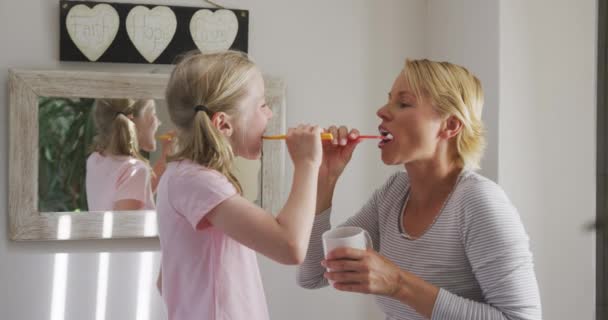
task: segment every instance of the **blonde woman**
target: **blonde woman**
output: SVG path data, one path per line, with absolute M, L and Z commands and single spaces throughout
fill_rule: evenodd
M 331 279 L 337 290 L 373 294 L 388 319 L 541 319 L 540 298 L 527 236 L 517 211 L 499 186 L 473 171 L 479 164 L 484 144 L 482 118 L 483 95 L 480 81 L 465 68 L 449 63 L 424 60 L 407 60 L 404 70 L 400 71 L 388 95 L 388 102 L 376 112 L 381 121 L 379 129 L 384 138 L 379 144 L 382 161 L 388 165 L 404 165 L 405 171 L 394 174 L 372 196 L 359 212 L 341 225 L 362 227 L 370 233 L 375 250 L 336 249 L 324 258 L 321 234 L 329 229 L 333 193 L 338 179 L 349 160 L 357 143 L 358 131 L 333 127 L 329 128 L 336 138 L 333 144 L 324 146 L 324 158 L 320 169 L 316 216 L 306 259 L 298 271 L 298 283 L 305 288 L 325 287 Z
M 162 252 L 162 295 L 167 307 L 169 319 L 233 319 L 268 320 L 268 311 L 256 257 L 256 251 L 280 263 L 297 264 L 304 259 L 314 216 L 318 172 L 322 154 L 319 127 L 303 126 L 289 130 L 286 142 L 294 167 L 293 184 L 287 201 L 276 217 L 243 198 L 240 184 L 232 170 L 233 158 L 238 156 L 248 159 L 260 159 L 262 144 L 262 137 L 272 113 L 265 101 L 264 81 L 260 72 L 244 53 L 228 51 L 214 54 L 195 54 L 187 56 L 177 64 L 171 75 L 166 92 L 166 99 L 170 116 L 177 129 L 178 149 L 169 162 L 159 185 L 157 203 L 159 234 Z
M 151 152 L 156 150 L 156 144 L 155 135 L 160 123 L 156 115 L 154 100 L 146 99 L 141 100 L 123 99 L 98 99 L 94 104 L 93 117 L 97 132 L 93 142 L 93 153 L 87 158 L 86 180 L 87 200 L 90 211 L 121 210 L 151 210 L 155 209 L 153 194 L 159 178 L 164 170 L 168 147 L 163 147 L 163 153 L 153 172 L 147 160 L 140 154 L 140 150 Z

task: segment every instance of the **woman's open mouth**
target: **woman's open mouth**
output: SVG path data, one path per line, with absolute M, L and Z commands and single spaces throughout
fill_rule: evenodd
M 380 126 L 379 127 L 379 132 L 382 136 L 383 137 L 381 141 L 379 142 L 378 147 L 381 148 L 385 145 L 393 141 L 393 135 L 387 130 L 384 127 Z

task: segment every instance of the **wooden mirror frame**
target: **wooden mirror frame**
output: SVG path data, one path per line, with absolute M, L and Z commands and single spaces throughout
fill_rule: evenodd
M 121 238 L 143 238 L 158 237 L 156 211 L 101 211 L 79 212 L 38 212 L 39 125 L 38 120 L 39 97 L 64 97 L 156 99 L 164 99 L 165 88 L 169 78 L 169 74 L 117 73 L 84 71 L 34 70 L 21 70 L 9 69 L 9 76 L 9 232 L 10 238 L 17 241 L 32 240 L 63 240 Z M 286 150 L 285 144 L 278 142 L 264 142 L 260 178 L 260 194 L 259 204 L 268 211 L 275 213 L 282 203 L 282 191 Z M 264 75 L 267 101 L 274 114 L 267 127 L 267 132 L 275 134 L 285 132 L 286 87 L 282 79 Z

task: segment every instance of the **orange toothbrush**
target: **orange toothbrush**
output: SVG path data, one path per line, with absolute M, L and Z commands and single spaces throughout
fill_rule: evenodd
M 270 136 L 264 136 L 261 138 L 268 140 L 282 140 L 286 139 L 286 135 L 272 135 Z M 333 139 L 333 135 L 330 133 L 321 133 L 321 139 L 324 140 L 331 140 Z

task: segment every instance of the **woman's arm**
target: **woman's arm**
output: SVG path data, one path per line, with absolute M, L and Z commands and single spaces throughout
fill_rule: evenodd
M 324 268 L 319 264 L 324 258 L 322 241 L 321 237 L 323 233 L 331 228 L 330 221 L 331 207 L 334 193 L 337 182 L 343 171 L 350 160 L 355 149 L 358 144 L 358 138 L 359 134 L 358 130 L 354 129 L 350 131 L 344 126 L 338 127 L 332 126 L 323 131 L 333 134 L 334 139 L 330 142 L 325 141 L 323 145 L 323 157 L 319 173 L 317 192 L 316 216 L 311 233 L 308 249 L 303 264 L 298 268 L 297 277 L 297 281 L 300 286 L 311 289 L 323 287 L 327 285 L 327 280 L 323 278 Z M 368 215 L 374 218 L 374 212 L 375 204 L 370 200 L 366 206 L 356 215 Z M 362 223 L 360 227 L 367 229 Z M 357 225 L 356 221 L 351 225 Z M 372 223 L 367 227 L 371 228 Z
M 297 280 L 299 285 L 305 288 L 312 289 L 319 288 L 328 285 L 328 281 L 324 277 L 325 267 L 320 264 L 325 258 L 323 250 L 322 237 L 323 233 L 331 228 L 330 223 L 330 218 L 331 208 L 316 216 L 311 234 L 308 251 L 305 259 L 301 266 L 298 267 Z M 399 172 L 390 177 L 384 185 L 376 190 L 368 202 L 359 210 L 360 211 L 339 226 L 356 226 L 365 229 L 371 236 L 373 246 L 377 251 L 380 246 L 379 223 L 379 204 L 387 190 L 403 172 Z
M 330 141 L 324 141 L 323 146 L 323 157 L 319 171 L 319 175 L 317 191 L 317 202 L 316 213 L 319 214 L 327 210 L 331 207 L 334 193 L 337 182 L 343 171 L 350 160 L 355 149 L 359 142 L 359 130 L 353 129 L 349 132 L 345 126 L 338 127 L 332 126 L 323 131 L 333 134 L 334 139 Z
M 453 318 L 458 319 L 475 319 L 474 315 L 486 319 L 541 319 L 541 307 L 540 296 L 527 234 L 517 211 L 512 205 L 500 187 L 490 181 L 470 185 L 464 193 L 467 194 L 463 232 L 463 237 L 466 253 L 474 274 L 482 290 L 486 303 L 478 303 L 455 295 L 445 290 L 440 290 L 433 312 L 433 319 Z

